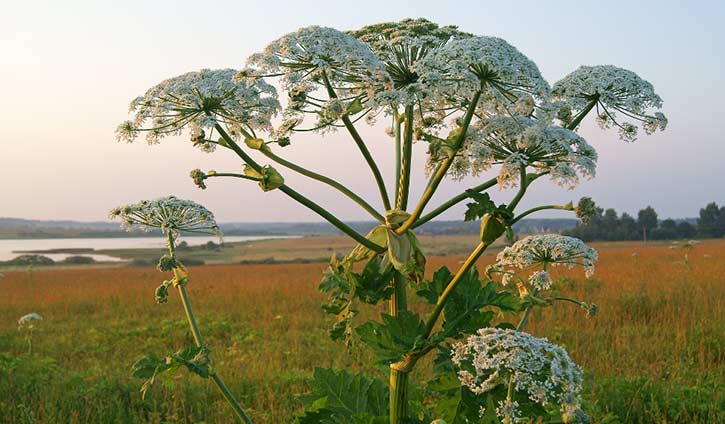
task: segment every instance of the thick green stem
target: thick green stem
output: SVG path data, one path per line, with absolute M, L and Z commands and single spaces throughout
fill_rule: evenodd
M 383 204 L 386 210 L 390 210 L 391 206 L 386 187 L 380 171 L 370 152 L 359 134 L 347 115 L 341 117 L 344 124 L 354 140 L 369 166 L 372 172 L 380 193 Z
M 191 306 L 189 297 L 186 289 L 183 284 L 178 284 L 177 286 L 188 323 L 195 342 L 198 347 L 202 347 L 205 346 L 200 330 Z M 175 274 L 179 274 L 175 270 Z
M 520 171 L 520 186 L 519 190 L 508 206 L 507 209 L 512 212 L 514 211 L 516 207 L 523 197 L 527 189 L 529 182 L 527 178 L 526 170 L 526 166 L 521 166 Z
M 249 180 L 254 181 L 258 181 L 261 179 L 257 178 L 248 176 L 243 174 L 233 173 L 214 173 L 212 174 L 207 174 L 206 173 L 205 178 L 219 177 L 231 177 Z
M 399 371 L 394 369 L 391 364 L 390 379 L 390 424 L 400 424 L 406 422 L 407 416 L 407 406 L 408 402 L 407 395 L 408 372 Z
M 480 257 L 489 245 L 482 241 L 469 256 L 439 297 L 437 302 L 426 323 L 426 332 L 424 336 L 428 339 L 436 325 L 437 321 L 443 310 L 448 298 L 462 279 Z
M 401 140 L 401 121 L 398 115 L 397 108 L 394 112 L 393 121 L 395 137 L 395 175 L 400 177 L 401 173 L 401 163 L 402 159 L 401 154 L 402 149 Z M 398 177 L 396 180 L 395 194 L 400 192 L 400 178 Z
M 390 381 L 390 424 L 399 424 L 403 422 L 406 417 L 407 409 L 406 387 L 408 375 L 412 370 L 419 359 L 432 350 L 436 346 L 429 346 L 428 348 L 416 353 L 415 355 L 409 355 L 402 361 L 397 363 L 391 364 Z M 426 322 L 426 332 L 423 337 L 427 338 L 430 337 L 438 319 L 440 317 L 448 298 L 462 279 L 475 263 L 488 246 L 488 244 L 481 242 L 467 259 L 440 296 L 433 311 Z M 392 300 L 391 302 L 391 313 L 393 309 Z
M 180 268 L 176 267 L 173 271 L 176 278 L 177 286 L 190 329 L 197 347 L 202 348 L 206 348 L 200 329 L 193 312 L 188 294 L 185 287 L 184 275 L 182 275 Z M 215 371 L 211 373 L 212 379 L 232 408 L 239 421 L 248 424 L 253 424 L 253 422 L 247 414 Z M 175 258 L 175 248 L 173 234 L 167 232 L 168 242 L 168 249 L 171 256 Z
M 458 151 L 464 143 L 467 131 L 474 115 L 475 109 L 481 95 L 481 91 L 477 91 L 474 96 L 464 117 L 463 122 L 460 128 L 460 133 L 456 136 L 455 145 L 450 147 L 452 147 L 452 151 L 449 155 L 438 167 L 436 171 L 430 180 L 420 200 L 411 215 L 396 231 L 401 234 L 410 229 L 422 214 L 423 211 L 447 173 L 455 158 Z
M 582 302 L 571 298 L 559 296 L 554 297 L 550 298 L 544 299 L 549 302 L 556 301 L 563 301 L 572 303 L 577 305 L 581 307 L 582 305 L 583 307 Z
M 469 198 L 468 194 L 465 192 L 456 196 L 445 202 L 429 213 L 420 217 L 412 226 L 411 228 L 416 228 L 431 220 L 457 204 L 464 200 Z M 495 177 L 481 184 L 470 189 L 471 191 L 480 192 L 492 187 L 497 184 L 497 179 Z
M 234 411 L 238 418 L 247 424 L 253 424 L 253 422 L 245 412 L 237 400 L 236 400 L 231 392 L 219 375 L 215 371 L 211 376 L 213 380 L 227 401 L 231 404 Z
M 342 184 L 326 176 L 316 173 L 294 163 L 288 161 L 276 155 L 268 149 L 260 149 L 260 152 L 272 160 L 284 166 L 310 178 L 326 184 L 336 189 L 348 197 L 363 208 L 365 210 L 374 218 L 380 222 L 385 224 L 385 218 L 363 199 Z
M 399 311 L 406 310 L 407 308 L 406 283 L 406 279 L 404 275 L 398 272 L 395 272 L 393 282 L 393 293 L 389 302 L 389 314 L 392 316 L 397 316 Z
M 285 184 L 278 189 L 287 195 L 315 212 L 341 231 L 349 236 L 359 243 L 376 252 L 384 252 L 385 248 L 372 242 L 359 233 L 354 230 L 323 208 Z M 218 123 L 214 126 L 232 150 L 248 165 L 258 172 L 261 172 L 262 167 L 241 148 Z
M 390 424 L 401 424 L 407 417 L 407 388 L 408 374 L 409 370 L 402 370 L 398 368 L 397 364 L 391 364 L 390 369 L 390 396 L 389 400 L 390 406 Z M 407 286 L 406 276 L 398 272 L 395 272 L 393 282 L 393 293 L 389 302 L 389 314 L 392 316 L 398 316 L 399 312 L 407 309 L 406 284 Z
M 532 310 L 533 309 L 533 305 L 529 305 L 524 312 L 524 314 L 516 328 L 516 331 L 523 331 L 523 330 L 527 324 Z M 538 289 L 533 291 L 533 296 L 537 296 L 539 292 L 539 290 Z
M 345 114 L 341 118 L 345 126 L 355 142 L 371 170 L 379 190 L 385 209 L 390 210 L 391 206 L 386 187 L 380 171 L 369 150 L 362 139 L 354 125 L 347 114 Z M 322 74 L 322 78 L 330 98 L 338 98 L 328 78 L 327 74 L 323 70 Z
M 412 154 L 413 131 L 414 111 L 411 105 L 405 107 L 405 130 L 402 148 L 402 156 L 400 164 L 400 171 L 398 174 L 399 181 L 398 188 L 398 195 L 396 203 L 396 208 L 400 210 L 406 210 L 407 206 L 410 188 L 410 182 Z
M 596 98 L 590 101 L 587 105 L 575 118 L 566 128 L 570 130 L 574 130 L 582 121 L 594 107 L 598 101 L 598 95 Z
M 569 211 L 573 210 L 573 206 L 569 205 L 543 205 L 536 207 L 532 208 L 522 213 L 512 220 L 511 219 L 510 225 L 512 225 L 529 215 L 536 212 L 544 210 L 565 210 Z

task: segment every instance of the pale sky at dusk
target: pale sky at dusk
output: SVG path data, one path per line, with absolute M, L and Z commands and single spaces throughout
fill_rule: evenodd
M 725 62 L 724 2 L 626 1 L 593 2 L 573 1 L 465 1 L 452 5 L 439 1 L 383 1 L 343 2 L 285 1 L 248 2 L 236 1 L 47 1 L 5 2 L 0 10 L 0 81 L 4 82 L 0 99 L 0 177 L 0 218 L 106 220 L 109 209 L 120 204 L 172 194 L 200 202 L 212 210 L 220 221 L 317 221 L 322 220 L 276 191 L 264 194 L 254 183 L 238 180 L 211 179 L 205 192 L 196 188 L 187 174 L 194 168 L 239 172 L 242 165 L 235 155 L 221 150 L 209 155 L 192 147 L 187 137 L 163 139 L 161 145 L 147 146 L 142 139 L 131 145 L 115 142 L 114 128 L 127 117 L 128 102 L 165 78 L 203 68 L 241 68 L 248 56 L 285 33 L 313 24 L 349 30 L 373 23 L 421 16 L 441 24 L 451 24 L 471 33 L 503 37 L 534 61 L 551 85 L 580 65 L 612 64 L 630 69 L 652 83 L 664 102 L 663 111 L 669 119 L 667 131 L 647 137 L 643 131 L 634 145 L 620 141 L 615 130 L 601 131 L 589 117 L 580 133 L 599 151 L 598 177 L 569 192 L 542 179 L 521 205 L 526 206 L 565 202 L 588 194 L 603 206 L 632 213 L 650 204 L 664 217 L 693 217 L 709 201 L 725 202 L 724 76 Z M 368 168 L 346 131 L 324 136 L 302 136 L 278 154 L 337 178 L 378 206 L 379 200 Z M 285 169 L 286 183 L 347 219 L 367 219 L 367 214 L 336 192 Z M 390 187 L 394 186 L 392 142 L 380 129 L 361 125 Z M 484 177 L 456 182 L 446 181 L 432 203 L 436 205 Z M 424 184 L 423 168 L 426 145 L 417 144 L 413 199 L 417 199 Z M 499 202 L 508 201 L 511 194 L 494 189 L 490 194 Z M 448 219 L 462 218 L 461 207 L 443 216 Z M 562 213 L 539 216 L 570 216 Z

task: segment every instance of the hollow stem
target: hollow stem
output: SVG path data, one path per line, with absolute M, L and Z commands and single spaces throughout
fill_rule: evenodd
M 579 112 L 574 119 L 566 128 L 570 130 L 574 130 L 582 121 L 594 107 L 598 101 L 598 96 L 592 100 L 587 104 L 583 110 Z
M 397 316 L 400 311 L 407 309 L 406 282 L 405 276 L 399 272 L 395 272 L 393 282 L 393 293 L 389 302 L 389 314 L 392 316 Z
M 270 159 L 278 163 L 303 175 L 326 184 L 336 189 L 345 195 L 359 205 L 373 217 L 381 223 L 385 223 L 385 218 L 379 213 L 369 204 L 362 198 L 340 183 L 326 176 L 316 173 L 294 163 L 288 161 L 276 155 L 268 149 L 260 149 L 260 152 Z
M 521 165 L 520 172 L 520 185 L 519 190 L 515 196 L 509 204 L 507 208 L 510 211 L 514 211 L 516 207 L 523 197 L 526 192 L 529 182 L 527 180 L 526 167 Z
M 177 286 L 190 329 L 195 342 L 196 346 L 200 348 L 206 348 L 200 329 L 193 311 L 183 278 L 185 278 L 185 272 L 177 266 L 173 270 L 177 282 Z M 211 374 L 212 379 L 232 408 L 239 421 L 248 424 L 253 424 L 253 422 L 246 413 L 239 403 L 234 397 L 219 375 L 214 370 Z M 167 243 L 170 256 L 175 257 L 175 251 L 174 238 L 171 232 L 167 232 Z
M 519 323 L 516 328 L 516 331 L 523 331 L 523 330 L 527 324 L 532 310 L 533 309 L 533 305 L 529 305 L 524 312 L 524 313 Z M 538 295 L 539 291 L 540 290 L 534 290 L 533 292 L 533 296 L 534 296 Z
M 390 377 L 390 424 L 398 424 L 405 423 L 407 418 L 407 405 L 408 401 L 407 396 L 408 375 L 410 373 L 396 370 L 391 366 Z
M 523 331 L 523 330 L 527 324 L 532 310 L 534 305 L 530 304 L 526 309 L 519 323 L 516 328 L 516 331 Z M 536 289 L 532 291 L 535 298 L 539 293 L 540 290 Z M 547 272 L 547 267 L 544 263 L 543 270 L 543 271 Z
M 350 134 L 371 170 L 379 190 L 385 210 L 390 210 L 391 206 L 386 187 L 380 171 L 369 150 L 352 122 L 347 114 L 346 114 L 341 117 L 344 125 Z M 330 98 L 338 98 L 330 82 L 326 72 L 322 71 L 322 78 Z
M 341 231 L 352 238 L 359 243 L 376 252 L 383 252 L 385 248 L 372 242 L 360 234 L 323 208 L 285 184 L 277 188 L 281 191 L 298 202 L 312 210 L 336 227 Z M 239 146 L 219 124 L 215 124 L 215 128 L 224 139 L 231 149 L 248 165 L 258 172 L 263 168 Z
M 416 228 L 433 219 L 462 201 L 469 198 L 468 193 L 464 192 L 456 196 L 445 202 L 429 213 L 420 217 L 410 228 Z M 497 180 L 495 177 L 477 186 L 473 187 L 468 190 L 479 192 L 486 190 L 497 184 Z
M 480 257 L 489 245 L 488 243 L 481 242 L 468 257 L 439 297 L 437 302 L 426 323 L 426 332 L 424 337 L 428 338 L 431 334 L 439 317 L 442 312 L 449 297 L 466 274 Z
M 402 151 L 402 157 L 399 162 L 400 168 L 398 175 L 399 182 L 398 187 L 398 195 L 396 203 L 396 208 L 402 210 L 406 210 L 409 196 L 412 153 L 414 109 L 411 105 L 405 107 L 405 132 L 403 136 Z
M 480 90 L 475 93 L 464 117 L 460 132 L 456 138 L 454 146 L 451 146 L 453 151 L 438 167 L 436 171 L 430 180 L 422 196 L 411 215 L 396 231 L 401 235 L 411 228 L 421 215 L 425 207 L 432 197 L 439 185 L 446 175 L 455 158 L 457 152 L 461 147 L 465 140 L 466 133 L 474 115 L 475 109 L 481 95 Z
M 257 178 L 248 176 L 243 174 L 233 173 L 214 173 L 212 174 L 206 174 L 204 178 L 223 177 L 230 177 L 244 179 L 252 181 L 258 181 L 261 179 Z
M 390 369 L 390 396 L 389 400 L 390 406 L 390 424 L 396 424 L 404 423 L 407 418 L 407 383 L 409 370 L 401 370 L 395 364 L 391 364 Z M 393 293 L 389 302 L 389 314 L 392 316 L 398 316 L 399 312 L 407 309 L 406 283 L 406 276 L 398 272 L 395 272 L 393 282 Z
M 543 205 L 541 206 L 535 207 L 523 212 L 511 221 L 509 225 L 512 225 L 529 215 L 536 212 L 544 210 L 567 210 L 569 211 L 573 209 L 568 205 Z
M 401 173 L 401 164 L 402 158 L 401 153 L 402 149 L 401 132 L 401 121 L 396 108 L 394 112 L 393 120 L 395 139 L 395 175 L 400 177 Z M 400 178 L 396 178 L 396 182 L 395 193 L 400 193 Z

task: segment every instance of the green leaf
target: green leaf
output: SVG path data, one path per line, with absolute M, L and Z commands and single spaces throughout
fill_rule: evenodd
M 454 372 L 447 372 L 439 375 L 428 387 L 434 391 L 440 392 L 440 396 L 433 406 L 436 417 L 443 419 L 446 423 L 453 424 L 483 423 L 492 424 L 499 424 L 500 422 L 495 413 L 495 406 L 488 395 L 476 395 L 465 388 L 461 386 L 460 382 Z M 483 416 L 480 415 L 481 409 L 483 405 L 487 405 Z M 487 406 L 494 405 L 493 408 Z M 493 413 L 492 417 L 489 413 Z
M 351 340 L 350 336 L 352 335 L 351 321 L 356 312 L 352 307 L 351 285 L 347 278 L 347 267 L 333 255 L 329 266 L 324 272 L 319 287 L 320 291 L 330 293 L 328 302 L 322 305 L 322 309 L 326 312 L 335 316 L 335 321 L 329 333 L 333 340 L 343 339 L 349 344 Z
M 464 216 L 464 221 L 473 221 L 482 218 L 485 214 L 490 213 L 496 209 L 496 205 L 489 197 L 488 193 L 482 193 L 472 190 L 465 190 L 466 194 L 475 202 L 467 203 L 467 209 Z
M 211 374 L 210 362 L 206 348 L 191 346 L 176 352 L 166 359 L 176 364 L 185 366 L 189 371 L 203 378 L 208 378 Z
M 427 343 L 423 336 L 425 332 L 425 325 L 418 315 L 412 312 L 403 310 L 396 316 L 381 313 L 382 323 L 372 321 L 364 323 L 355 330 L 363 342 L 371 348 L 378 358 L 378 363 L 388 364 L 402 360 L 405 354 L 424 348 Z
M 304 415 L 296 417 L 295 422 L 297 424 L 333 424 L 335 423 L 332 411 L 325 409 L 319 409 L 321 410 L 309 411 L 305 411 Z
M 437 270 L 434 274 L 432 280 L 422 282 L 416 292 L 418 296 L 422 297 L 430 303 L 435 304 L 442 293 L 454 276 L 452 275 L 448 268 L 444 266 Z
M 369 414 L 358 414 L 353 417 L 353 424 L 389 424 L 389 417 L 383 416 L 376 416 Z M 346 422 L 339 424 L 348 424 Z
M 134 363 L 132 367 L 132 376 L 138 378 L 142 378 L 146 379 L 141 388 L 142 396 L 144 398 L 151 387 L 159 376 L 170 371 L 174 371 L 183 366 L 191 372 L 207 379 L 211 375 L 212 371 L 207 349 L 198 347 L 192 346 L 176 352 L 164 358 L 160 358 L 154 354 L 150 354 Z
M 162 374 L 170 369 L 174 368 L 174 364 L 173 364 L 165 358 L 160 358 L 152 353 L 134 363 L 132 367 L 132 375 L 133 377 L 146 379 L 142 385 L 140 390 L 143 398 L 144 400 L 148 392 L 155 382 L 158 375 Z
M 371 414 L 379 416 L 387 416 L 389 411 L 389 390 L 388 386 L 378 379 L 373 379 L 368 391 L 368 402 L 367 409 Z
M 363 302 L 374 305 L 381 301 L 389 298 L 393 292 L 393 288 L 391 282 L 393 278 L 394 272 L 393 268 L 389 266 L 385 269 L 381 269 L 380 259 L 375 257 L 367 263 L 360 274 L 351 272 L 348 275 L 354 291 L 354 296 L 358 298 Z
M 344 370 L 338 371 L 320 368 L 314 369 L 312 385 L 315 392 L 324 395 L 327 399 L 325 409 L 351 417 L 355 414 L 366 412 L 367 406 L 367 392 L 373 382 L 361 374 L 354 375 Z
M 135 362 L 132 366 L 132 376 L 136 378 L 149 378 L 161 371 L 168 369 L 171 365 L 166 363 L 166 358 L 160 358 L 152 353 Z
M 456 338 L 462 335 L 471 334 L 481 328 L 489 326 L 491 320 L 495 314 L 493 310 L 481 310 L 486 307 L 496 307 L 502 310 L 511 311 L 520 310 L 521 301 L 517 296 L 505 291 L 497 291 L 497 284 L 491 281 L 482 284 L 475 266 L 463 277 L 449 297 L 444 307 L 444 320 L 442 330 L 437 336 L 439 340 L 450 337 Z
M 379 380 L 360 374 L 354 374 L 343 370 L 337 371 L 329 369 L 315 368 L 313 375 L 313 379 L 310 383 L 313 393 L 307 397 L 308 408 L 303 416 L 297 418 L 297 423 L 304 424 L 310 423 L 341 424 L 359 423 L 364 424 L 383 424 L 387 418 L 389 393 L 387 387 Z

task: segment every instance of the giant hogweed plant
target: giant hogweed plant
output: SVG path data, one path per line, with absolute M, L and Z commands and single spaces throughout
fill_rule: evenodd
M 588 276 L 593 270 L 597 254 L 578 240 L 554 234 L 526 237 L 502 251 L 485 273 L 479 273 L 474 265 L 486 249 L 521 219 L 540 210 L 555 209 L 574 211 L 573 204 L 548 204 L 520 211 L 520 201 L 542 176 L 568 189 L 595 174 L 597 151 L 576 132 L 584 119 L 593 114 L 602 128 L 618 128 L 621 139 L 634 142 L 639 126 L 648 134 L 665 128 L 667 120 L 658 110 L 662 102 L 650 83 L 628 70 L 612 66 L 582 66 L 550 86 L 530 59 L 501 38 L 474 35 L 421 19 L 378 24 L 347 32 L 313 26 L 285 35 L 248 59 L 245 69 L 200 70 L 163 81 L 130 103 L 132 118 L 117 127 L 118 139 L 130 142 L 143 134 L 150 145 L 188 130 L 192 143 L 208 153 L 217 150 L 240 157 L 241 170 L 190 172 L 194 183 L 204 190 L 212 178 L 237 178 L 256 182 L 263 191 L 278 190 L 313 211 L 358 243 L 345 257 L 332 257 L 319 287 L 330 296 L 323 309 L 333 317 L 330 336 L 356 350 L 364 344 L 389 371 L 389 381 L 341 370 L 315 369 L 305 413 L 295 419 L 300 423 L 408 423 L 525 422 L 538 419 L 571 422 L 589 421 L 580 406 L 581 372 L 562 348 L 523 332 L 535 309 L 563 302 L 580 306 L 589 317 L 597 311 L 594 304 L 557 295 L 552 274 L 556 265 L 583 266 Z M 169 238 L 169 251 L 158 267 L 175 275 L 156 291 L 161 302 L 171 286 L 179 291 L 197 345 L 166 358 L 148 357 L 136 364 L 136 375 L 152 379 L 165 369 L 183 367 L 215 381 L 242 421 L 251 422 L 213 369 L 209 349 L 202 341 L 185 290 L 189 274 L 174 254 L 174 242 L 183 225 L 164 223 L 171 215 L 164 199 L 115 211 L 128 222 L 161 227 Z M 282 153 L 300 132 L 326 133 L 345 132 L 370 169 L 369 179 L 381 196 L 374 204 L 332 178 L 294 163 Z M 457 270 L 438 269 L 426 280 L 424 250 L 414 233 L 416 228 L 467 200 L 466 220 L 480 220 L 480 242 Z M 326 209 L 285 183 L 283 173 L 295 172 L 332 187 L 368 213 L 379 224 L 368 234 L 360 234 Z M 395 161 L 395 184 L 385 180 L 358 127 L 364 123 L 389 122 L 386 133 Z M 419 199 L 410 199 L 413 147 L 427 147 L 427 186 Z M 469 175 L 478 181 L 462 193 L 431 208 L 430 201 L 445 178 L 461 179 Z M 412 381 L 410 375 L 422 358 L 435 353 L 435 379 L 424 384 Z M 486 192 L 496 187 L 516 189 L 509 202 L 497 206 Z M 362 308 L 384 309 L 378 320 L 359 322 L 358 313 Z M 582 217 L 595 205 L 586 197 L 575 210 Z

